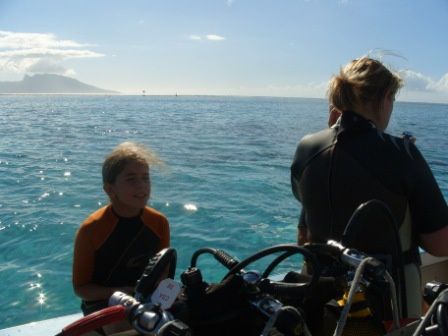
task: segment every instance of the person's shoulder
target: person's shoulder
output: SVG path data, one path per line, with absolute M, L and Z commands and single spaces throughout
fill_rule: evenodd
M 303 170 L 314 158 L 318 157 L 320 153 L 322 153 L 326 151 L 334 145 L 335 141 L 336 133 L 336 129 L 330 128 L 318 132 L 306 135 L 301 139 L 298 145 L 296 150 L 291 168 L 297 173 L 301 174 Z
M 420 159 L 421 155 L 418 149 L 414 143 L 411 139 L 392 135 L 388 133 L 381 133 L 380 136 L 384 145 L 393 148 L 394 152 L 400 153 L 403 157 L 411 160 Z
M 304 144 L 308 145 L 313 144 L 318 144 L 322 142 L 323 141 L 328 141 L 328 139 L 332 139 L 333 135 L 335 134 L 335 130 L 332 128 L 327 128 L 320 131 L 313 133 L 308 134 L 302 137 L 302 138 L 299 143 L 300 144 L 304 145 Z
M 107 205 L 97 210 L 87 217 L 87 218 L 80 226 L 77 232 L 77 240 L 87 240 L 97 248 L 101 245 L 114 229 L 119 220 L 112 210 L 111 205 Z
M 297 147 L 296 156 L 303 157 L 310 157 L 332 146 L 334 142 L 336 134 L 336 130 L 331 128 L 327 128 L 318 132 L 305 135 L 300 141 Z
M 143 215 L 142 213 L 143 218 L 147 218 L 152 220 L 167 221 L 167 219 L 165 215 L 159 211 L 153 208 L 146 206 L 143 210 Z
M 169 236 L 169 223 L 167 218 L 160 212 L 152 208 L 147 206 L 145 207 L 141 217 L 144 225 L 148 227 L 160 237 Z
M 111 210 L 110 205 L 98 209 L 89 215 L 81 225 L 81 228 L 87 228 L 87 227 L 91 228 L 97 226 L 106 221 L 110 220 L 110 216 L 113 216 L 113 212 Z

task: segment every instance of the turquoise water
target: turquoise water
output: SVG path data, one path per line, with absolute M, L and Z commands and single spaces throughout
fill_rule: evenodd
M 292 196 L 289 183 L 289 168 L 297 142 L 304 134 L 318 130 L 326 125 L 327 101 L 312 99 L 212 97 L 64 96 L 43 96 L 0 96 L 0 257 L 0 328 L 79 311 L 79 302 L 71 290 L 71 265 L 74 233 L 87 215 L 107 202 L 101 186 L 101 164 L 105 154 L 123 140 L 134 140 L 152 147 L 167 164 L 165 169 L 152 171 L 153 189 L 150 205 L 166 214 L 171 224 L 172 244 L 178 251 L 178 276 L 187 266 L 193 251 L 206 246 L 220 248 L 241 259 L 271 245 L 295 241 L 299 205 Z M 448 105 L 397 103 L 389 129 L 395 135 L 407 130 L 416 134 L 418 146 L 430 164 L 447 200 L 448 198 Z M 199 258 L 199 266 L 208 282 L 219 281 L 226 271 L 210 257 L 205 255 Z M 284 267 L 298 267 L 300 260 L 291 259 Z M 254 268 L 264 268 L 261 263 Z

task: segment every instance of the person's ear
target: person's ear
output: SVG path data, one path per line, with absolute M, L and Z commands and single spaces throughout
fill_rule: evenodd
M 103 189 L 105 193 L 110 197 L 108 198 L 112 198 L 114 195 L 113 188 L 111 184 L 109 183 L 104 183 L 103 185 Z
M 394 93 L 390 90 L 389 89 L 386 93 L 385 98 L 384 96 L 384 101 L 389 104 L 393 104 L 395 101 L 395 93 Z
M 341 113 L 339 110 L 332 106 L 330 106 L 329 116 L 328 121 L 328 126 L 331 127 L 334 125 L 341 115 Z

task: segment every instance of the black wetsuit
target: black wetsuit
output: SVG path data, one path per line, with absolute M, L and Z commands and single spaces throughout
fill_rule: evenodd
M 418 234 L 432 233 L 448 225 L 448 206 L 428 165 L 414 144 L 409 141 L 379 131 L 373 124 L 358 114 L 346 111 L 333 127 L 304 137 L 299 143 L 291 169 L 292 190 L 295 196 L 302 204 L 302 211 L 299 222 L 299 227 L 307 227 L 311 242 L 325 242 L 329 239 L 340 239 L 349 220 L 354 211 L 360 204 L 373 199 L 381 200 L 389 206 L 399 226 L 403 251 L 417 251 L 416 238 Z

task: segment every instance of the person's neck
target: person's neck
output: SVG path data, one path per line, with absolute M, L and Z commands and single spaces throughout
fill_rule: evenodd
M 137 208 L 132 208 L 112 203 L 112 209 L 115 214 L 120 217 L 126 218 L 130 218 L 139 216 L 142 210 L 143 209 Z
M 376 112 L 371 108 L 367 106 L 360 108 L 359 107 L 354 111 L 355 113 L 360 115 L 366 119 L 370 121 L 374 124 L 377 129 L 383 130 L 383 128 Z

